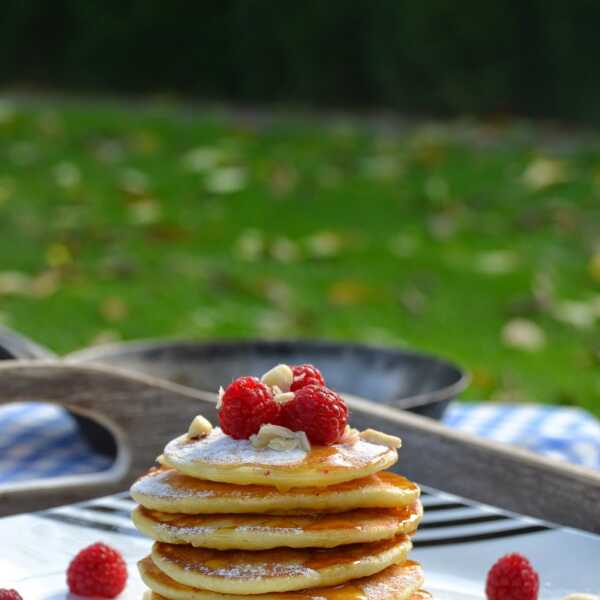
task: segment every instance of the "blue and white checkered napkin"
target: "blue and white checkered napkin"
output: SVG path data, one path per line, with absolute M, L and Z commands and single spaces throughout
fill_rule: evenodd
M 65 410 L 52 405 L 36 403 L 24 403 L 20 404 L 10 404 L 0 408 L 0 483 L 21 481 L 65 475 L 91 473 L 106 469 L 112 464 L 111 459 L 93 452 L 82 437 L 74 420 Z
M 454 402 L 443 419 L 447 426 L 479 436 L 524 447 L 530 450 L 578 464 L 600 469 L 600 423 L 592 416 L 581 409 L 535 405 L 503 405 L 487 403 L 482 404 Z M 82 474 L 104 470 L 110 466 L 111 460 L 92 451 L 77 429 L 77 424 L 65 410 L 45 404 L 27 403 L 8 405 L 0 409 L 0 483 L 20 481 L 71 474 Z
M 513 444 L 544 455 L 593 468 L 600 468 L 600 422 L 584 409 L 541 405 L 529 405 L 455 402 L 451 405 L 444 418 L 444 423 L 449 427 L 475 435 L 500 442 Z

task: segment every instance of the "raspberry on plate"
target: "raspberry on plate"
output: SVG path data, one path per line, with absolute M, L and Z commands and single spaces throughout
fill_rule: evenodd
M 123 591 L 127 580 L 127 567 L 120 553 L 114 549 L 102 543 L 98 542 L 80 551 L 71 562 L 67 571 L 67 581 L 70 592 L 77 595 L 91 597 L 114 598 Z
M 539 589 L 539 576 L 525 556 L 514 552 L 501 558 L 492 566 L 487 576 L 486 593 L 488 600 L 537 600 Z
M 293 431 L 304 431 L 311 442 L 318 445 L 330 445 L 339 441 L 343 434 L 348 420 L 348 410 L 346 404 L 336 392 L 322 385 L 311 384 L 297 390 L 293 399 L 282 405 L 282 424 Z
M 314 384 L 321 385 L 325 385 L 325 381 L 319 370 L 313 364 L 304 364 L 300 365 L 292 366 L 292 370 L 294 378 L 289 391 L 296 391 L 308 385 Z
M 219 417 L 222 431 L 236 439 L 247 439 L 252 435 L 257 433 L 262 425 L 270 423 L 277 424 L 280 413 L 280 406 L 273 397 L 267 386 L 255 377 L 240 377 L 232 382 L 224 392 L 219 409 Z
M 0 589 L 0 600 L 23 600 L 22 597 L 16 590 L 12 589 Z

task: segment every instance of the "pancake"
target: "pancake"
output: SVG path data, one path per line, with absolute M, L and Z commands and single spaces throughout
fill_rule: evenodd
M 412 546 L 410 538 L 404 534 L 392 539 L 368 544 L 357 544 L 339 547 L 335 550 L 310 548 L 304 549 L 278 548 L 274 550 L 248 551 L 237 550 L 221 551 L 155 542 L 152 549 L 152 560 L 159 569 L 178 582 L 189 586 L 221 593 L 250 595 L 299 590 L 308 588 L 332 586 L 377 573 L 392 565 L 404 562 Z
M 172 469 L 159 468 L 151 470 L 132 485 L 131 494 L 136 501 L 147 508 L 164 512 L 191 514 L 217 514 L 246 513 L 274 514 L 283 513 L 342 512 L 356 508 L 391 508 L 413 504 L 419 497 L 419 489 L 416 484 L 397 474 L 382 472 L 367 477 L 333 485 L 326 488 L 303 487 L 281 492 L 270 486 L 247 485 L 241 486 L 198 479 L 183 475 Z
M 431 600 L 433 597 L 430 593 L 425 590 L 421 589 L 420 589 L 409 599 L 412 600 Z
M 247 440 L 236 440 L 224 434 L 219 428 L 215 428 L 205 438 L 195 439 L 184 434 L 168 443 L 160 460 L 161 464 L 175 468 L 181 473 L 197 478 L 241 485 L 253 484 L 274 486 L 281 490 L 299 487 L 323 487 L 364 477 L 389 467 L 397 461 L 397 450 L 360 439 L 352 444 L 336 444 L 329 446 L 314 446 L 308 453 L 300 447 L 283 452 L 268 447 L 257 449 Z
M 242 550 L 262 550 L 280 547 L 303 548 L 307 547 L 330 548 L 342 545 L 372 542 L 392 538 L 401 533 L 414 533 L 422 516 L 422 505 L 418 501 L 411 506 L 392 509 L 362 509 L 336 514 L 316 514 L 303 516 L 238 514 L 230 515 L 189 515 L 157 512 L 138 506 L 132 514 L 133 521 L 138 530 L 154 540 L 172 544 L 189 544 L 193 546 L 223 550 L 235 549 Z
M 408 561 L 401 565 L 394 565 L 376 574 L 333 587 L 322 587 L 290 592 L 269 593 L 260 596 L 260 600 L 423 600 L 428 600 L 429 596 L 412 597 L 423 582 L 423 573 L 419 563 Z M 159 570 L 148 556 L 137 564 L 142 580 L 154 593 L 154 600 L 165 598 L 173 600 L 240 600 L 240 596 L 218 593 L 207 590 L 190 587 L 177 582 Z

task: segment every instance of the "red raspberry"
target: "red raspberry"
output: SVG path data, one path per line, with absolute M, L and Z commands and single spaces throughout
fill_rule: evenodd
M 224 393 L 219 411 L 220 424 L 223 432 L 236 439 L 247 439 L 252 435 L 257 433 L 263 424 L 277 422 L 280 414 L 280 406 L 274 399 L 266 385 L 256 378 L 252 377 L 241 377 L 232 382 L 227 388 Z
M 301 365 L 292 366 L 292 370 L 294 377 L 293 381 L 290 387 L 290 391 L 296 391 L 310 384 L 325 385 L 325 381 L 319 370 L 311 364 L 303 364 Z
M 22 597 L 16 590 L 12 589 L 0 589 L 0 600 L 23 600 Z
M 347 423 L 348 411 L 346 404 L 336 392 L 322 385 L 311 384 L 304 387 L 295 392 L 295 397 L 291 400 L 282 405 L 282 421 L 283 425 L 294 431 L 304 431 L 311 442 L 318 445 L 331 445 L 338 441 L 343 434 Z
M 96 543 L 80 551 L 71 562 L 67 571 L 67 581 L 70 592 L 82 596 L 93 597 L 114 598 L 123 591 L 127 580 L 127 567 L 120 553 L 114 549 L 102 543 Z
M 487 577 L 486 592 L 488 600 L 537 600 L 539 589 L 539 577 L 528 560 L 522 555 L 513 553 L 499 559 L 490 570 Z

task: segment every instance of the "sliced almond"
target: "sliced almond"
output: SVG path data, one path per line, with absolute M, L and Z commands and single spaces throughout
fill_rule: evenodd
M 279 364 L 271 369 L 261 377 L 261 381 L 268 386 L 273 387 L 277 386 L 282 392 L 288 392 L 290 388 L 294 378 L 292 370 L 287 364 Z
M 347 424 L 345 430 L 339 441 L 339 444 L 352 445 L 359 441 L 360 437 L 360 434 L 358 430 L 354 428 L 352 428 Z
M 279 404 L 284 404 L 294 399 L 296 393 L 292 392 L 280 392 L 274 396 L 275 401 Z
M 282 451 L 300 448 L 306 451 L 310 451 L 310 444 L 304 431 L 295 432 L 285 427 L 271 424 L 262 425 L 258 433 L 251 436 L 250 441 L 253 447 L 258 448 L 269 448 Z
M 368 429 L 360 432 L 360 437 L 364 440 L 372 443 L 381 445 L 396 449 L 401 447 L 402 443 L 400 438 L 395 436 L 389 435 L 379 431 L 372 429 Z
M 276 437 L 269 442 L 267 447 L 277 451 L 287 451 L 292 450 L 299 447 L 299 443 L 297 439 L 289 439 Z
M 188 431 L 188 437 L 195 439 L 205 437 L 211 432 L 213 428 L 211 423 L 207 419 L 201 415 L 197 415 L 193 420 L 190 425 Z
M 218 394 L 218 398 L 216 406 L 217 411 L 218 410 L 220 410 L 222 406 L 222 402 L 225 391 L 221 385 L 219 388 Z

